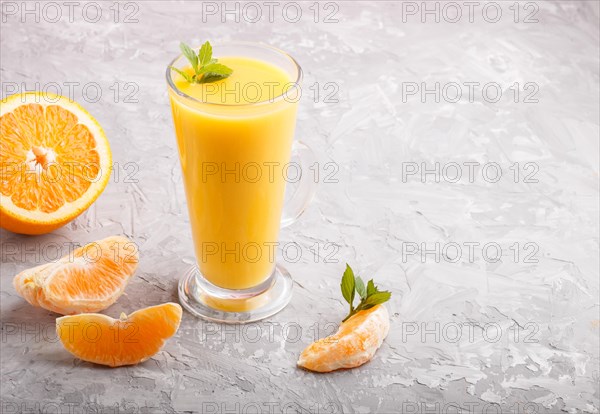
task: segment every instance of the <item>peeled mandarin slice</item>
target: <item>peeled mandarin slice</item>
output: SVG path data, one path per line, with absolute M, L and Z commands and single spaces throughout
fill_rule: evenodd
M 138 263 L 138 250 L 136 245 L 126 237 L 118 236 L 112 236 L 102 240 L 90 243 L 73 251 L 54 263 L 45 264 L 24 271 L 15 276 L 13 284 L 17 293 L 33 305 L 65 315 L 86 312 L 95 312 L 105 309 L 116 301 L 122 294 L 129 280 L 134 273 Z
M 136 311 L 128 316 L 123 313 L 118 320 L 102 314 L 82 314 L 57 318 L 56 323 L 57 334 L 66 350 L 78 358 L 90 362 L 113 367 L 136 364 L 144 361 L 155 355 L 163 346 L 166 340 L 175 334 L 179 326 L 182 315 L 182 310 L 180 305 L 173 303 L 167 303 L 149 307 Z
M 0 102 L 0 226 L 12 232 L 27 234 L 41 234 L 49 232 L 71 221 L 91 205 L 105 188 L 110 177 L 112 160 L 109 144 L 103 130 L 94 118 L 79 105 L 65 97 L 47 93 L 30 92 L 10 96 Z
M 390 325 L 388 310 L 382 305 L 377 305 L 369 309 L 358 312 L 341 325 L 335 334 L 317 341 L 308 346 L 301 354 L 298 361 L 298 366 L 316 372 L 328 372 L 340 369 L 357 367 L 369 361 L 381 345 L 388 333 Z

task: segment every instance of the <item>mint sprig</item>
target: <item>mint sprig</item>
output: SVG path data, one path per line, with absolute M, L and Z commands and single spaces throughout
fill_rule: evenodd
M 342 277 L 341 286 L 342 295 L 346 301 L 350 306 L 349 314 L 341 321 L 344 322 L 358 312 L 372 308 L 373 306 L 387 302 L 391 296 L 391 292 L 387 291 L 380 291 L 375 285 L 372 279 L 368 281 L 366 287 L 363 281 L 359 276 L 355 276 L 351 267 L 346 263 L 346 268 Z M 358 306 L 354 307 L 355 292 L 359 296 L 361 300 Z
M 190 83 L 208 83 L 217 81 L 228 77 L 232 74 L 233 70 L 225 65 L 218 63 L 218 59 L 212 58 L 212 46 L 207 40 L 201 47 L 197 55 L 191 47 L 181 41 L 180 48 L 183 54 L 191 64 L 194 74 L 192 75 L 172 66 L 170 68 L 179 74 Z

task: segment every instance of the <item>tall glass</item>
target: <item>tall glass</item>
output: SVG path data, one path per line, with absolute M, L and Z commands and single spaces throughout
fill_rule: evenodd
M 305 145 L 299 145 L 293 150 L 293 141 L 302 72 L 296 61 L 284 52 L 267 45 L 239 42 L 216 45 L 217 58 L 231 57 L 257 60 L 272 65 L 285 72 L 290 81 L 282 95 L 261 97 L 254 102 L 227 101 L 202 99 L 188 95 L 178 88 L 171 66 L 184 70 L 188 63 L 182 55 L 176 58 L 167 69 L 166 75 L 197 263 L 179 281 L 179 294 L 182 305 L 192 313 L 209 320 L 234 323 L 255 321 L 272 315 L 284 308 L 291 298 L 292 281 L 288 272 L 275 261 L 280 226 L 292 223 L 305 208 L 314 192 L 314 185 L 305 173 L 290 200 L 291 207 L 283 213 L 286 182 L 291 170 L 299 171 L 311 161 L 312 153 Z M 249 89 L 236 90 L 241 85 L 231 85 L 228 94 L 256 92 Z M 293 156 L 298 162 L 289 163 Z

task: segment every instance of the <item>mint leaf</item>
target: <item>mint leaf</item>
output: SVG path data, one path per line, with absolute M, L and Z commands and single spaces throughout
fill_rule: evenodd
M 344 298 L 350 305 L 350 310 L 353 311 L 353 304 L 355 289 L 355 279 L 353 271 L 350 266 L 346 263 L 346 269 L 344 272 L 341 283 L 341 288 L 342 294 Z
M 367 286 L 367 296 L 369 296 L 377 292 L 377 289 L 374 284 L 373 279 L 372 279 L 368 281 Z
M 359 276 L 354 276 L 354 272 L 347 263 L 346 269 L 342 277 L 341 288 L 343 297 L 350 305 L 350 311 L 342 322 L 344 322 L 357 313 L 361 311 L 369 309 L 377 305 L 387 302 L 391 296 L 391 292 L 387 291 L 380 291 L 374 283 L 372 279 L 367 282 L 366 288 L 363 281 Z M 360 296 L 361 300 L 358 306 L 355 309 L 353 305 L 355 292 Z
M 191 83 L 194 81 L 192 77 L 188 74 L 172 66 L 170 68 L 175 71 L 183 77 L 189 82 Z
M 381 291 L 368 296 L 364 302 L 367 305 L 373 306 L 387 302 L 390 298 L 391 296 L 391 292 L 387 291 Z
M 215 75 L 219 75 L 228 76 L 232 73 L 232 69 L 224 65 L 217 63 L 210 63 L 209 65 L 203 66 L 200 73 L 209 73 Z
M 228 77 L 228 75 L 224 75 L 212 73 L 206 73 L 199 79 L 196 82 L 201 84 L 214 82 Z
M 212 47 L 209 41 L 206 41 L 201 47 L 197 55 L 192 48 L 182 42 L 180 44 L 180 48 L 183 54 L 189 61 L 194 71 L 195 75 L 191 76 L 184 74 L 180 69 L 172 68 L 182 75 L 189 83 L 200 83 L 198 84 L 214 82 L 226 78 L 232 74 L 233 70 L 225 65 L 218 63 L 218 59 L 212 58 Z
M 364 300 L 367 296 L 367 292 L 364 283 L 360 277 L 356 275 L 355 280 L 355 289 L 358 294 L 359 294 L 360 298 Z
M 186 44 L 182 42 L 180 44 L 180 48 L 183 54 L 188 60 L 192 66 L 193 69 L 195 73 L 198 73 L 198 57 L 192 49 Z
M 224 65 L 217 63 L 210 63 L 201 69 L 201 73 L 204 73 L 203 77 L 197 82 L 202 83 L 206 83 L 213 82 L 219 80 L 224 79 L 231 75 L 232 69 Z
M 201 46 L 198 56 L 199 62 L 201 66 L 211 63 L 212 55 L 212 48 L 211 44 L 207 41 Z

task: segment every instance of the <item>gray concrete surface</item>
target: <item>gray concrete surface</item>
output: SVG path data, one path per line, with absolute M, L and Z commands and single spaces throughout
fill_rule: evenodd
M 450 413 L 599 412 L 599 344 L 598 281 L 599 47 L 598 1 L 474 2 L 322 2 L 271 3 L 101 2 L 99 21 L 97 3 L 29 3 L 2 1 L 1 72 L 3 96 L 25 89 L 60 90 L 84 105 L 104 126 L 114 153 L 115 172 L 105 192 L 88 211 L 66 227 L 44 236 L 25 237 L 2 231 L 1 302 L 2 317 L 1 396 L 3 412 L 311 412 L 318 413 L 417 412 Z M 280 47 L 296 57 L 306 71 L 296 135 L 318 152 L 319 187 L 316 198 L 299 222 L 282 231 L 280 255 L 297 282 L 291 305 L 269 321 L 235 328 L 203 322 L 186 313 L 179 331 L 154 358 L 137 366 L 110 370 L 79 361 L 63 350 L 52 332 L 56 315 L 30 306 L 12 289 L 12 277 L 19 271 L 67 253 L 71 242 L 82 244 L 114 234 L 128 235 L 140 246 L 141 264 L 125 295 L 104 313 L 113 316 L 176 298 L 177 281 L 194 257 L 164 77 L 165 66 L 176 53 L 180 39 L 196 45 L 207 39 L 261 41 Z M 345 262 L 391 291 L 392 331 L 372 362 L 358 369 L 318 376 L 295 368 L 296 357 L 308 343 L 331 332 L 346 311 L 338 289 Z M 223 12 L 239 8 L 238 17 Z

